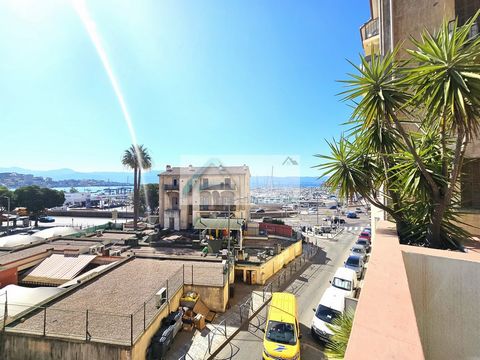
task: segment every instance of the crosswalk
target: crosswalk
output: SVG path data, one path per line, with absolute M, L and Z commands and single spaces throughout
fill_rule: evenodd
M 358 227 L 359 226 L 355 227 L 351 226 L 350 227 L 346 227 L 345 230 L 350 232 L 353 231 L 361 231 L 366 228 L 366 226 L 362 226 Z

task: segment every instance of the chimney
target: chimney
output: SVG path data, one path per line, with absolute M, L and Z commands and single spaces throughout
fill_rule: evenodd
M 171 172 L 172 170 L 171 165 L 166 165 L 166 170 L 167 172 Z
M 188 166 L 189 170 L 190 171 L 194 171 L 193 166 L 191 164 Z

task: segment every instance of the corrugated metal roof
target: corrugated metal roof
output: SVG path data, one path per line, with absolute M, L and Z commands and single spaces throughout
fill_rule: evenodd
M 75 256 L 58 254 L 53 254 L 45 259 L 26 276 L 23 280 L 25 282 L 48 283 L 55 284 L 61 284 L 76 277 L 97 255 L 79 255 Z
M 79 280 L 80 281 L 84 279 L 87 279 L 93 276 L 99 272 L 108 268 L 116 264 L 117 264 L 116 260 L 115 262 L 109 263 L 110 264 L 101 265 L 82 274 L 74 278 L 59 286 L 59 288 L 66 288 L 77 284 Z

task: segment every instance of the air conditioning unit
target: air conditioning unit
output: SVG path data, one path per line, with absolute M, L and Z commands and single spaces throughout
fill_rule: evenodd
M 163 286 L 155 295 L 156 307 L 159 308 L 166 302 L 167 302 L 167 289 L 164 287 Z
M 120 256 L 121 254 L 121 250 L 117 249 L 113 250 L 114 249 L 110 249 L 109 252 L 109 256 Z

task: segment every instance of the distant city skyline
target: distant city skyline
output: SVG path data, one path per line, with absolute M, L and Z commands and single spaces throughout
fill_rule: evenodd
M 344 79 L 351 68 L 345 59 L 357 60 L 362 47 L 357 35 L 359 27 L 368 17 L 368 6 L 360 2 L 272 1 L 259 2 L 110 1 L 85 1 L 84 7 L 100 40 L 131 116 L 132 128 L 139 143 L 145 145 L 152 154 L 154 169 L 163 169 L 166 164 L 179 165 L 186 154 L 223 154 L 227 156 L 267 157 L 271 154 L 296 154 L 299 158 L 298 176 L 319 176 L 319 172 L 311 167 L 319 161 L 312 155 L 329 151 L 324 140 L 341 134 L 341 126 L 348 118 L 351 110 L 335 95 L 343 89 L 336 80 Z M 15 166 L 38 170 L 69 168 L 79 171 L 124 171 L 120 161 L 123 152 L 133 141 L 104 65 L 85 24 L 70 2 L 57 0 L 21 1 L 5 0 L 0 5 L 0 41 L 2 49 L 0 102 L 3 150 L 10 155 L 0 166 Z M 253 175 L 269 175 L 269 165 L 251 163 Z

